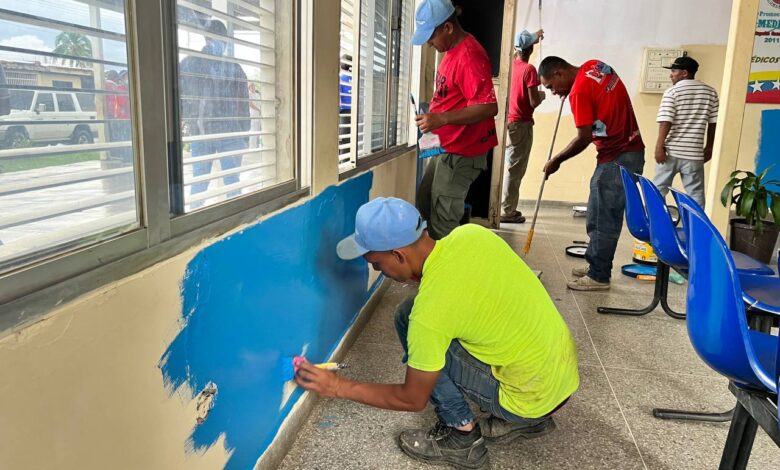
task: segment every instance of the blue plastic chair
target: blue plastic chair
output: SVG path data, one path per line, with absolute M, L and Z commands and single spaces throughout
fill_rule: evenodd
M 740 280 L 731 253 L 722 237 L 706 217 L 692 211 L 688 216 L 690 235 L 687 248 L 689 263 L 689 285 L 687 299 L 687 326 L 690 340 L 698 355 L 714 370 L 742 387 L 777 393 L 778 372 L 777 368 L 778 338 L 762 332 L 749 330 L 742 295 Z
M 626 202 L 625 206 L 626 224 L 633 237 L 643 242 L 650 243 L 650 230 L 647 213 L 637 183 L 636 176 L 622 166 L 620 168 Z M 659 261 L 657 268 L 653 299 L 649 305 L 642 309 L 629 309 L 605 307 L 598 307 L 597 312 L 604 314 L 611 314 L 639 316 L 652 312 L 660 303 L 665 313 L 675 318 L 682 319 L 685 315 L 673 311 L 667 304 L 669 267 Z
M 771 267 L 749 256 L 742 253 L 730 250 L 737 269 L 742 274 L 750 274 L 762 276 L 772 276 L 775 274 Z M 692 198 L 688 195 L 672 188 L 671 190 L 674 198 L 677 203 L 684 229 L 687 233 L 688 217 L 688 212 L 695 212 L 705 217 L 707 217 L 702 207 Z
M 729 250 L 733 258 L 743 260 L 744 271 L 737 268 L 738 277 L 742 288 L 741 297 L 749 312 L 780 315 L 780 280 L 775 277 L 755 274 L 772 274 L 771 269 L 756 270 L 762 266 L 769 268 L 750 257 Z M 660 260 L 668 261 L 668 252 L 679 248 L 686 250 L 688 235 L 677 238 L 660 191 L 648 180 L 642 178 L 641 183 L 649 215 L 653 244 L 662 248 L 657 251 Z M 653 414 L 659 419 L 681 419 L 720 422 L 731 420 L 733 411 L 710 413 L 665 409 L 654 409 Z M 689 214 L 693 212 L 699 215 L 713 231 L 717 231 L 699 205 L 688 195 L 672 190 L 676 200 L 684 228 L 689 229 Z M 686 252 L 682 252 L 684 265 L 680 264 L 681 259 L 674 254 L 674 265 L 683 275 L 687 275 L 688 264 Z M 665 239 L 676 238 L 675 243 L 656 239 L 660 237 Z
M 629 230 L 633 237 L 643 242 L 650 243 L 650 232 L 649 223 L 645 208 L 637 184 L 636 176 L 621 166 L 620 169 L 626 201 L 625 207 L 626 217 L 626 223 Z
M 675 227 L 663 196 L 657 187 L 647 178 L 640 176 L 639 179 L 647 210 L 650 229 L 651 243 L 658 258 L 668 265 L 680 269 L 687 269 L 688 261 L 685 251 L 685 246 L 681 241 L 681 235 Z
M 777 394 L 780 371 L 780 338 L 767 333 L 748 329 L 747 318 L 742 299 L 740 280 L 730 251 L 720 234 L 704 215 L 692 211 L 688 216 L 690 233 L 687 251 L 690 260 L 687 322 L 689 337 L 696 352 L 712 369 L 730 379 L 735 386 L 746 391 L 735 395 L 742 396 L 737 404 L 721 460 L 720 468 L 744 469 L 747 465 L 756 431 L 756 421 L 752 414 L 760 408 L 752 406 L 766 399 L 766 393 Z

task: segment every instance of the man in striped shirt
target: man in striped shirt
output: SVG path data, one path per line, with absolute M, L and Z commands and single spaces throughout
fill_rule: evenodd
M 666 195 L 675 175 L 679 173 L 686 192 L 704 208 L 704 164 L 711 159 L 719 103 L 717 93 L 713 88 L 694 78 L 699 66 L 696 60 L 689 57 L 679 57 L 668 67 L 673 85 L 664 93 L 658 113 L 659 132 L 655 150 L 656 168 L 654 182 L 661 192 Z

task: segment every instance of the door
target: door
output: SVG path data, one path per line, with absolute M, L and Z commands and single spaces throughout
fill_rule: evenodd
M 55 124 L 55 138 L 58 140 L 69 140 L 71 137 L 76 126 L 72 121 L 84 118 L 76 110 L 75 104 L 71 93 L 56 93 L 57 110 L 56 119 L 62 124 Z
M 49 141 L 55 139 L 57 124 L 48 124 L 56 119 L 56 109 L 53 93 L 39 93 L 34 104 L 33 111 L 34 121 L 41 121 L 41 124 L 30 126 L 29 135 L 34 144 L 40 141 Z

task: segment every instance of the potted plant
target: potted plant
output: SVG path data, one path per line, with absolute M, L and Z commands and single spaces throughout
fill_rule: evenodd
M 734 207 L 738 218 L 733 219 L 729 222 L 731 227 L 730 234 L 732 249 L 748 255 L 765 263 L 770 263 L 780 227 L 780 192 L 768 189 L 772 186 L 780 187 L 780 180 L 764 180 L 771 166 L 758 175 L 749 171 L 737 170 L 730 174 L 730 178 L 721 193 L 721 201 L 725 207 Z M 771 221 L 767 218 L 770 213 L 772 217 Z

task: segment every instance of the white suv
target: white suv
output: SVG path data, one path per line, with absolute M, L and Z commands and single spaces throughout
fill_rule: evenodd
M 86 144 L 93 143 L 98 134 L 97 125 L 71 122 L 78 121 L 96 120 L 97 116 L 95 109 L 94 94 L 58 91 L 9 89 L 10 114 L 0 116 L 0 147 L 17 148 L 40 143 L 68 142 L 74 144 Z

